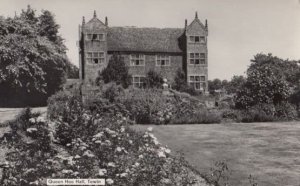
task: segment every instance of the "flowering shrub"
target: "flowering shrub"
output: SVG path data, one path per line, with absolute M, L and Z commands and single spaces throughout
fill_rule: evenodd
M 161 145 L 151 132 L 151 129 L 144 133 L 138 133 L 130 129 L 127 125 L 127 118 L 121 114 L 113 115 L 109 115 L 95 112 L 85 109 L 83 104 L 78 99 L 70 98 L 65 105 L 69 105 L 67 111 L 55 113 L 56 117 L 49 121 L 37 116 L 28 119 L 30 125 L 25 132 L 19 131 L 17 133 L 20 140 L 13 145 L 12 153 L 7 154 L 7 168 L 4 169 L 4 175 L 0 184 L 8 186 L 15 185 L 46 185 L 46 178 L 104 178 L 107 185 L 191 185 L 196 183 L 195 175 L 182 158 L 171 155 L 171 150 L 166 147 Z M 50 130 L 52 126 L 55 130 Z

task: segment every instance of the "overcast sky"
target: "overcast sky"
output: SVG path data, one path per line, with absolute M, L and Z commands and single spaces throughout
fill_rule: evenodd
M 164 27 L 184 28 L 184 19 L 188 19 L 188 24 L 194 19 L 195 11 L 198 11 L 198 17 L 203 22 L 208 19 L 209 30 L 208 43 L 208 51 L 209 79 L 217 78 L 230 80 L 233 75 L 243 75 L 248 67 L 253 56 L 258 53 L 269 53 L 285 59 L 291 59 L 300 60 L 300 0 L 0 0 L 0 15 L 7 16 L 13 16 L 16 10 L 18 15 L 29 4 L 40 13 L 40 10 L 45 9 L 49 10 L 55 14 L 57 23 L 61 26 L 60 32 L 69 50 L 67 54 L 73 63 L 78 65 L 78 49 L 75 42 L 78 41 L 78 26 L 82 21 L 82 16 L 85 16 L 87 21 L 92 18 L 95 9 L 99 18 L 103 21 L 106 15 L 110 26 Z

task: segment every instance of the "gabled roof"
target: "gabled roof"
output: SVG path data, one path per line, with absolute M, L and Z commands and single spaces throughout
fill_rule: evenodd
M 107 26 L 100 20 L 96 17 L 94 17 L 84 25 L 84 27 L 85 29 L 92 30 L 96 28 L 106 28 Z
M 108 27 L 108 36 L 107 41 L 108 51 L 127 51 L 150 52 L 175 52 L 177 53 L 182 51 L 180 44 L 180 37 L 184 34 L 184 29 L 176 28 L 147 28 L 125 27 Z

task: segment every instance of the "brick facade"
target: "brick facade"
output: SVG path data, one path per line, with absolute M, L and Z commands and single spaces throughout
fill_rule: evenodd
M 79 49 L 80 61 L 80 79 L 87 84 L 94 82 L 100 71 L 106 67 L 111 56 L 116 52 L 123 57 L 125 63 L 129 68 L 129 72 L 133 77 L 138 76 L 142 77 L 146 75 L 148 71 L 153 70 L 157 72 L 167 79 L 170 85 L 174 80 L 177 69 L 183 69 L 187 76 L 187 82 L 194 86 L 199 90 L 204 91 L 208 91 L 207 77 L 208 72 L 207 47 L 207 37 L 208 33 L 207 24 L 203 25 L 198 18 L 196 13 L 195 19 L 188 26 L 186 20 L 185 28 L 171 29 L 146 28 L 126 27 L 108 27 L 107 17 L 104 23 L 99 20 L 96 15 L 86 24 L 84 18 L 82 24 L 79 28 L 79 35 L 80 45 Z M 142 56 L 144 64 L 141 66 L 133 66 L 131 60 L 136 55 Z M 162 63 L 168 65 L 159 65 Z

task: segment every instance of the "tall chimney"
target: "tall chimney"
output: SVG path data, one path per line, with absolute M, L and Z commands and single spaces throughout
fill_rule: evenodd
M 105 17 L 105 25 L 108 26 L 108 19 L 109 18 Z
M 93 17 L 96 18 L 97 17 L 96 12 L 96 10 L 94 10 L 94 14 Z
M 82 22 L 82 27 L 85 23 L 85 17 L 83 15 Z
M 197 10 L 195 14 L 195 19 L 198 19 L 198 15 Z
M 187 19 L 185 19 L 185 30 L 187 27 Z

